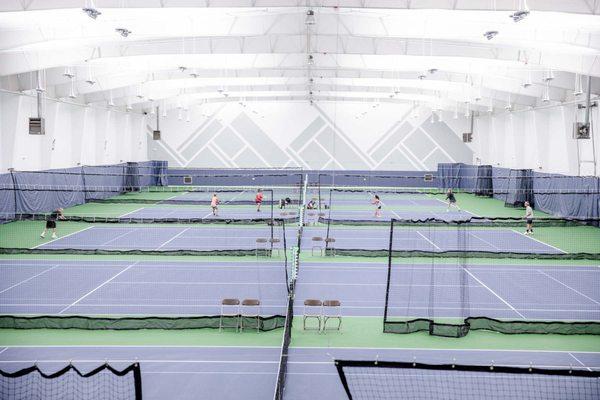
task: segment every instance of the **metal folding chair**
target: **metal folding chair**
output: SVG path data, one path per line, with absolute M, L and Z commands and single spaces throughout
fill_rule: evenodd
M 240 300 L 236 298 L 226 298 L 221 301 L 221 306 L 219 324 L 219 331 L 221 332 L 223 328 L 235 328 L 237 333 L 238 332 L 240 320 Z M 233 321 L 235 321 L 235 325 L 228 325 L 224 324 L 225 320 L 229 317 L 233 317 Z
M 241 304 L 240 315 L 240 331 L 243 331 L 244 325 L 244 318 L 256 318 L 256 328 L 257 332 L 260 332 L 260 306 L 261 302 L 257 299 L 244 299 Z
M 307 299 L 304 301 L 303 320 L 303 330 L 314 330 L 321 331 L 322 315 L 322 301 L 317 299 Z M 316 319 L 318 322 L 318 328 L 306 328 L 306 321 L 309 319 Z
M 327 330 L 340 330 L 342 325 L 341 304 L 340 300 L 324 300 L 322 310 L 323 308 L 323 333 Z M 327 321 L 331 319 L 336 319 L 338 322 L 337 327 L 328 329 L 327 326 Z

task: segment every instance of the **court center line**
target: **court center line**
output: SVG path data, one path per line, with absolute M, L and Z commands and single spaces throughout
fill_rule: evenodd
M 491 292 L 491 293 L 505 304 L 523 319 L 526 319 L 524 315 L 522 314 L 509 303 L 489 287 L 479 279 L 473 274 L 465 267 L 464 270 L 474 279 L 484 287 Z
M 47 245 L 54 242 L 65 238 L 90 229 L 94 227 L 94 225 L 87 227 L 82 229 L 68 234 L 61 237 L 58 237 L 47 242 L 42 243 L 31 248 L 34 249 L 35 249 L 41 246 Z
M 131 268 L 139 263 L 141 261 L 136 261 L 135 263 L 131 264 L 121 271 L 102 283 L 98 286 L 85 294 L 69 305 L 61 310 L 58 314 L 61 314 L 68 309 L 72 307 L 90 295 L 110 282 Z
M 572 287 L 555 278 L 548 274 L 538 269 L 537 272 L 541 273 L 542 274 L 556 282 L 569 289 L 586 298 L 595 303 L 600 305 L 600 302 L 586 295 Z
M 60 266 L 61 265 L 55 265 L 51 267 L 50 267 L 39 273 L 26 279 L 19 282 L 1 291 L 0 290 L 0 294 L 1 294 L 16 287 L 44 274 Z

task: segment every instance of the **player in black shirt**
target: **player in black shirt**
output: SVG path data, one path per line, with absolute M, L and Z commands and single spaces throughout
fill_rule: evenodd
M 56 230 L 56 225 L 57 227 L 56 221 L 60 219 L 61 220 L 65 219 L 62 208 L 58 208 L 58 209 L 54 211 L 47 217 L 45 229 L 43 231 L 40 236 L 42 239 L 45 238 L 46 233 L 50 228 L 52 231 L 52 239 L 57 239 Z
M 446 199 L 448 202 L 447 212 L 451 211 L 450 210 L 451 205 L 452 206 L 457 208 L 459 212 L 461 211 L 460 207 L 457 204 L 457 202 L 454 194 L 452 190 L 453 189 L 448 189 Z

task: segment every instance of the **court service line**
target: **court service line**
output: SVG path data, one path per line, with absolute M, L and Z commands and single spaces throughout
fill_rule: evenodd
M 174 240 L 190 229 L 192 228 L 190 227 L 184 229 L 183 230 L 172 237 L 163 243 L 154 250 L 158 250 L 165 246 L 167 244 Z
M 434 246 L 434 247 L 440 251 L 442 251 L 443 250 L 432 241 L 429 239 L 418 230 L 415 230 L 415 232 L 428 242 Z
M 541 241 L 542 240 L 539 240 L 530 236 L 526 235 L 523 233 L 513 229 L 510 230 L 526 238 L 530 239 L 539 243 L 545 246 L 551 247 L 552 248 L 564 254 L 568 254 L 569 253 L 557 247 Z
M 1 294 L 18 286 L 36 278 L 37 277 L 46 273 L 60 266 L 61 265 L 55 265 L 51 267 L 50 267 L 39 273 L 26 279 L 15 284 L 1 291 L 0 290 L 0 294 Z
M 119 218 L 122 218 L 130 214 L 132 214 L 142 210 L 146 208 L 147 207 L 142 207 L 138 208 L 132 211 L 126 213 L 119 216 Z
M 116 278 L 131 268 L 139 263 L 141 261 L 135 261 L 137 262 L 131 264 L 124 269 L 96 287 L 82 296 L 74 302 L 69 305 L 61 310 L 58 314 L 62 314 L 62 313 L 90 295 Z
M 58 237 L 47 242 L 39 244 L 31 248 L 34 249 L 35 249 L 41 246 L 43 246 L 52 243 L 56 241 L 73 235 L 90 229 L 94 227 L 94 225 L 92 225 L 88 227 L 82 229 L 68 234 L 61 237 Z
M 546 276 L 556 282 L 569 289 L 586 298 L 595 303 L 600 305 L 600 302 L 599 302 L 570 286 L 557 279 L 546 273 L 538 269 L 537 272 L 538 272 Z
M 496 250 L 498 251 L 502 251 L 498 247 L 488 241 L 487 241 L 482 238 L 471 232 L 467 232 L 467 234 L 473 237 L 478 240 L 479 240 L 492 247 Z
M 479 283 L 488 290 L 495 296 L 505 304 L 523 319 L 526 319 L 524 315 L 523 315 L 509 303 L 495 292 L 479 279 L 474 275 L 466 268 L 464 268 L 465 272 L 468 274 Z

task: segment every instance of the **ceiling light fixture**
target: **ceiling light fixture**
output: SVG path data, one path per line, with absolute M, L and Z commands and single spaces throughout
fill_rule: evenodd
M 72 68 L 67 66 L 68 67 L 65 67 L 63 74 L 63 76 L 68 78 L 71 79 L 75 77 L 75 73 L 73 72 Z
M 312 54 L 309 54 L 307 58 L 307 64 L 309 65 L 313 65 L 314 63 L 314 58 Z
M 522 20 L 527 17 L 530 13 L 530 11 L 528 7 L 527 6 L 526 0 L 521 0 L 519 9 L 514 12 L 514 13 L 510 15 L 510 17 L 514 22 L 518 22 Z
M 72 77 L 71 79 L 71 83 L 70 92 L 68 97 L 72 99 L 76 99 L 77 97 L 75 90 L 75 81 Z
M 115 31 L 120 34 L 123 38 L 127 38 L 132 32 L 126 28 L 116 28 Z
M 95 19 L 100 15 L 102 14 L 100 11 L 95 8 L 93 0 L 89 0 L 89 1 L 83 9 L 82 9 L 84 13 L 88 15 L 90 18 Z
M 581 75 L 580 74 L 576 74 L 575 77 L 575 88 L 573 94 L 575 96 L 579 96 L 583 94 L 582 79 Z
M 528 71 L 526 80 L 522 83 L 522 87 L 525 88 L 527 88 L 531 86 L 532 84 L 531 71 Z
M 491 30 L 493 31 L 486 31 L 483 35 L 487 40 L 491 40 L 492 39 L 496 36 L 497 36 L 499 32 L 497 31 L 495 31 Z
M 178 69 L 181 70 L 179 71 L 183 73 L 184 72 L 187 70 L 187 67 L 183 66 L 179 66 Z
M 308 10 L 306 14 L 305 23 L 307 25 L 312 25 L 316 24 L 316 20 L 314 11 L 311 9 L 312 10 Z
M 548 82 L 554 80 L 554 73 L 552 69 L 550 68 L 547 69 L 545 76 L 543 80 L 546 82 Z
M 543 103 L 548 103 L 550 102 L 549 87 L 549 81 L 547 81 L 545 86 L 543 95 L 542 100 Z
M 428 69 L 428 73 L 430 74 L 434 74 L 439 71 L 438 70 L 437 68 L 430 68 L 432 69 Z

